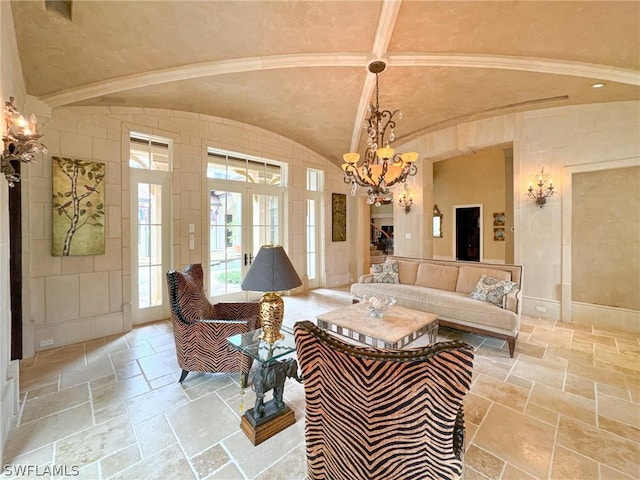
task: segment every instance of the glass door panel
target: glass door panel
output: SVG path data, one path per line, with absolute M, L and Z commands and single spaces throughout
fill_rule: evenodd
M 279 232 L 280 228 L 279 221 L 279 197 L 276 195 L 260 194 L 252 194 L 252 218 L 253 222 L 252 249 L 252 259 L 257 253 L 262 245 L 276 245 L 280 244 L 280 237 Z
M 260 247 L 265 244 L 279 244 L 281 240 L 280 204 L 282 196 L 255 192 L 256 186 L 252 187 L 238 186 L 237 190 L 228 183 L 221 183 L 221 189 L 216 189 L 210 183 L 209 194 L 210 223 L 209 232 L 209 259 L 210 263 L 209 294 L 215 301 L 244 300 L 255 297 L 254 293 L 248 293 L 241 290 L 242 281 Z
M 210 296 L 215 297 L 238 294 L 242 292 L 240 286 L 243 276 L 243 233 L 242 229 L 243 221 L 243 194 L 238 192 L 210 190 L 210 199 Z
M 317 232 L 316 220 L 317 216 L 316 209 L 316 201 L 313 199 L 307 199 L 307 230 L 306 234 L 307 244 L 307 275 L 310 286 L 313 282 L 314 287 L 317 283 L 317 244 L 316 240 Z
M 168 182 L 163 180 L 146 181 L 143 173 L 140 177 L 136 175 L 132 176 L 132 191 L 136 195 L 132 202 L 133 238 L 132 259 L 133 263 L 132 274 L 132 317 L 133 323 L 142 323 L 165 318 L 168 314 L 168 305 L 164 272 L 168 271 L 169 246 L 168 235 L 168 205 L 169 191 Z

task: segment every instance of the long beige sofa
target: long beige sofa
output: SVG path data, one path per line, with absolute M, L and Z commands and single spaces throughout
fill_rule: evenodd
M 374 282 L 374 274 L 361 275 L 358 283 L 351 284 L 351 293 L 354 297 L 354 302 L 373 295 L 395 297 L 397 305 L 438 315 L 440 325 L 456 329 L 500 338 L 507 341 L 511 358 L 513 356 L 520 325 L 522 280 L 522 266 L 512 265 L 426 259 L 391 256 L 386 260 L 391 264 L 384 269 L 389 272 L 390 267 L 396 268 L 398 284 L 386 278 L 384 283 Z M 469 297 L 483 275 L 500 280 L 515 282 L 517 286 L 502 298 L 502 306 Z M 377 280 L 381 280 L 379 274 Z

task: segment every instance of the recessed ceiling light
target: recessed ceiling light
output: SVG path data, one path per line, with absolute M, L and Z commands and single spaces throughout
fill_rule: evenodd
M 605 86 L 605 83 L 594 83 L 592 86 L 592 88 L 597 88 L 595 89 L 601 88 Z

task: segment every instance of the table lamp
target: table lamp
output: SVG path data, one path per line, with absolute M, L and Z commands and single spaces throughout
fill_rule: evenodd
M 251 265 L 241 285 L 242 290 L 265 292 L 260 300 L 260 319 L 263 332 L 261 338 L 269 344 L 285 337 L 280 333 L 284 312 L 284 301 L 277 292 L 291 289 L 300 286 L 302 283 L 282 246 L 278 245 L 263 245 Z

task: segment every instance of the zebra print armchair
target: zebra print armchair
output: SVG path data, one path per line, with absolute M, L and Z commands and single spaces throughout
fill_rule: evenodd
M 251 367 L 253 359 L 231 348 L 226 340 L 229 336 L 254 330 L 260 327 L 259 318 L 259 304 L 255 302 L 225 302 L 211 305 L 204 291 L 202 264 L 191 264 L 182 272 L 171 270 L 166 273 L 172 322 L 178 363 L 183 372 L 178 382 L 182 383 L 190 371 L 207 372 L 241 372 L 241 382 L 246 383 L 246 377 Z
M 474 355 L 473 347 L 459 341 L 439 343 L 420 348 L 395 350 L 352 345 L 346 343 L 308 321 L 295 323 L 294 331 L 298 360 L 304 380 L 306 417 L 305 432 L 308 477 L 312 480 L 320 479 L 343 480 L 457 479 L 462 475 L 464 439 L 463 399 L 471 384 Z

